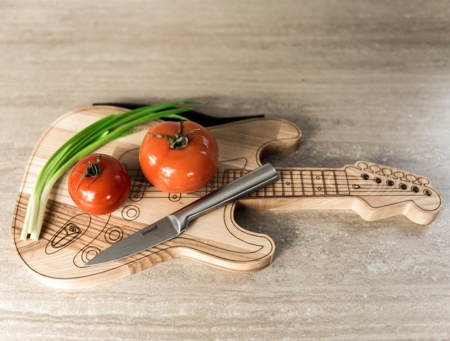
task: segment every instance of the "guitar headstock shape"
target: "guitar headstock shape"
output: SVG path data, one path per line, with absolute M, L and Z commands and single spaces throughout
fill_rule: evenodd
M 348 178 L 350 191 L 351 195 L 357 196 L 367 203 L 367 204 L 374 213 L 378 210 L 391 211 L 391 215 L 402 214 L 406 216 L 413 221 L 420 224 L 429 224 L 439 212 L 443 205 L 443 200 L 441 196 L 431 185 L 430 179 L 413 173 L 364 161 L 360 161 L 353 165 L 344 167 Z

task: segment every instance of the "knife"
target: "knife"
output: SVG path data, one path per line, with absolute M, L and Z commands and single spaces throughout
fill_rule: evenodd
M 211 116 L 194 110 L 188 111 L 190 112 L 183 113 L 183 116 L 188 119 L 200 124 L 205 127 L 210 127 L 230 123 L 238 121 L 256 118 L 262 118 L 265 116 L 262 114 L 242 116 L 223 117 L 219 117 Z M 149 104 L 130 103 L 118 102 L 106 102 L 104 103 L 93 103 L 92 106 L 114 106 L 128 109 L 132 110 L 138 108 L 149 105 Z M 166 121 L 179 120 L 177 119 L 172 119 L 167 117 L 165 118 L 161 118 L 161 120 Z
M 186 230 L 189 224 L 192 220 L 213 210 L 245 196 L 276 181 L 278 177 L 276 170 L 271 164 L 265 164 L 232 182 L 207 195 L 200 198 L 188 205 L 160 220 L 151 224 L 116 243 L 103 251 L 87 262 L 84 266 L 90 266 L 119 260 L 133 255 L 143 251 L 176 237 Z

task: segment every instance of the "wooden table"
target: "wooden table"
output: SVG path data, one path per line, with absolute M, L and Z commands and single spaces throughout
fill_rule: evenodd
M 12 247 L 11 222 L 21 181 L 34 146 L 50 124 L 68 111 L 100 102 L 138 102 L 157 103 L 182 99 L 197 99 L 205 102 L 198 110 L 216 116 L 239 116 L 259 114 L 293 121 L 304 133 L 299 151 L 286 155 L 272 154 L 264 159 L 279 167 L 341 167 L 362 159 L 417 173 L 430 178 L 445 200 L 449 193 L 450 155 L 450 7 L 447 1 L 420 2 L 336 1 L 222 1 L 147 2 L 143 1 L 0 1 L 0 62 L 1 144 L 0 173 L 2 182 L 0 252 L 3 258 L 0 276 L 0 340 L 63 340 L 230 339 L 244 340 L 307 339 L 356 340 L 450 340 L 450 211 L 446 204 L 434 222 L 426 226 L 418 225 L 401 216 L 368 222 L 352 211 L 308 210 L 256 211 L 238 210 L 235 219 L 242 227 L 271 236 L 276 245 L 275 259 L 269 267 L 251 274 L 229 273 L 187 260 L 172 260 L 120 280 L 88 289 L 64 290 L 47 287 L 30 276 Z

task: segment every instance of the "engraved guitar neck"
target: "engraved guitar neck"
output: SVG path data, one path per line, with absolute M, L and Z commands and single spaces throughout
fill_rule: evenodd
M 316 169 L 282 168 L 276 169 L 280 178 L 277 182 L 255 192 L 241 200 L 260 199 L 277 199 L 271 201 L 273 208 L 268 205 L 256 204 L 264 209 L 278 208 L 283 207 L 301 209 L 351 209 L 357 212 L 366 220 L 374 220 L 400 214 L 419 224 L 427 224 L 431 222 L 443 206 L 443 199 L 431 186 L 431 180 L 415 174 L 361 161 L 353 165 L 346 166 L 341 169 Z M 216 176 L 205 189 L 208 193 L 248 173 L 250 171 L 235 169 L 227 169 Z M 295 201 L 294 205 L 288 201 Z

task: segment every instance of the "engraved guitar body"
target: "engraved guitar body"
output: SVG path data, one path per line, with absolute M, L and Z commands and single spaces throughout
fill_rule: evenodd
M 68 113 L 52 125 L 40 140 L 31 157 L 18 198 L 12 226 L 12 238 L 18 254 L 31 274 L 47 285 L 65 288 L 87 287 L 115 280 L 138 272 L 159 263 L 176 258 L 188 258 L 225 270 L 240 272 L 256 271 L 270 265 L 274 254 L 275 245 L 269 236 L 248 231 L 236 224 L 234 217 L 235 203 L 222 207 L 193 221 L 187 231 L 178 237 L 134 256 L 118 261 L 91 267 L 83 267 L 86 262 L 104 249 L 149 224 L 258 167 L 263 153 L 296 151 L 302 136 L 298 126 L 284 120 L 271 118 L 259 118 L 236 122 L 209 128 L 218 141 L 220 163 L 216 175 L 207 186 L 196 192 L 187 194 L 163 193 L 155 189 L 144 177 L 139 169 L 138 156 L 139 146 L 147 130 L 154 122 L 145 125 L 140 132 L 112 142 L 97 151 L 117 157 L 125 166 L 131 178 L 132 186 L 130 197 L 123 207 L 110 215 L 92 216 L 81 211 L 72 202 L 67 191 L 67 175 L 56 184 L 48 205 L 39 242 L 19 240 L 31 189 L 43 164 L 57 148 L 75 133 L 103 116 L 125 110 L 117 107 L 95 106 Z M 361 161 L 338 169 L 277 168 L 279 181 L 240 200 L 241 204 L 256 209 L 351 209 L 367 220 L 379 219 L 402 214 L 417 224 L 427 224 L 433 221 L 443 205 L 442 197 L 431 187 L 431 181 L 423 176 L 367 162 Z

